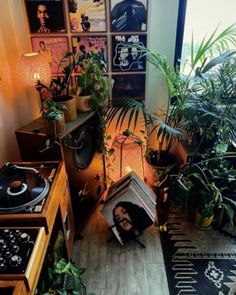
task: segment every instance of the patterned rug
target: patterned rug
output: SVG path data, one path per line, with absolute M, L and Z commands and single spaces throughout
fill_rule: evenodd
M 192 294 L 203 295 L 236 295 L 236 239 L 212 229 L 205 231 L 199 230 L 192 224 L 184 219 L 184 215 L 180 208 L 171 208 L 169 212 L 167 224 L 168 232 L 161 232 L 161 240 L 166 270 L 168 280 L 169 290 L 171 295 L 188 295 Z

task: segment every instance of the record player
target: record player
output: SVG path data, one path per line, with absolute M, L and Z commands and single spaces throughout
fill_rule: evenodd
M 74 222 L 69 189 L 68 178 L 65 169 L 64 162 L 60 161 L 46 162 L 34 162 L 6 163 L 0 169 L 0 293 L 13 294 L 18 287 L 27 290 L 17 294 L 34 294 L 40 274 L 43 262 L 52 233 L 55 229 L 63 232 L 65 244 L 65 257 L 71 258 L 74 235 Z M 17 282 L 16 286 L 12 282 Z
M 55 206 L 58 202 L 59 194 L 55 192 L 55 189 L 58 193 L 62 189 L 61 185 L 65 182 L 60 180 L 62 171 L 65 167 L 59 162 L 28 163 L 26 162 L 16 164 L 7 162 L 0 170 L 0 214 L 1 226 L 13 226 L 18 225 L 25 226 L 29 225 L 40 226 L 44 226 L 47 233 L 49 232 L 51 226 L 50 221 L 54 219 L 56 213 Z

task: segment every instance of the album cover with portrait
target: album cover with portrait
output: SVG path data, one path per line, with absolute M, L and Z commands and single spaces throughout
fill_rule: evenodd
M 24 0 L 27 18 L 28 19 L 29 31 L 32 33 L 48 34 L 53 33 L 62 33 L 66 32 L 65 17 L 64 11 L 63 0 Z
M 110 0 L 110 8 L 111 28 L 112 32 L 138 32 L 147 30 L 147 19 L 148 0 L 128 0 L 130 1 L 122 0 Z
M 44 56 L 45 56 L 50 66 L 52 74 L 61 74 L 66 64 L 63 62 L 63 58 L 69 50 L 67 37 L 60 36 L 52 36 L 48 37 L 31 37 L 31 42 L 33 51 L 38 52 Z
M 154 194 L 140 178 L 133 172 L 126 175 L 120 180 L 111 186 L 108 191 L 107 197 L 104 201 L 102 212 L 111 230 L 122 245 L 134 239 L 143 233 L 145 229 L 146 229 L 154 223 L 155 219 L 155 198 Z
M 70 29 L 72 33 L 93 32 L 106 32 L 106 1 L 102 0 L 68 0 L 69 17 Z
M 113 35 L 112 38 L 112 72 L 121 72 L 146 71 L 146 60 L 145 55 L 142 51 L 139 46 L 146 47 L 146 42 L 147 38 L 146 35 Z

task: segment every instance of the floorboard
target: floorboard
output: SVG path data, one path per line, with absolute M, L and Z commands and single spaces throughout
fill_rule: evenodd
M 115 237 L 110 242 L 106 242 L 112 237 L 112 233 L 108 230 L 108 226 L 101 212 L 101 206 L 100 204 L 90 219 L 82 232 L 83 239 L 75 241 L 73 251 L 73 260 L 80 266 L 86 268 L 84 279 L 88 292 L 93 292 L 97 295 L 167 295 L 169 294 L 163 258 L 158 230 L 154 225 L 145 230 L 144 234 L 139 238 L 141 242 L 145 244 L 146 248 L 142 248 L 137 242 L 131 242 L 122 247 Z

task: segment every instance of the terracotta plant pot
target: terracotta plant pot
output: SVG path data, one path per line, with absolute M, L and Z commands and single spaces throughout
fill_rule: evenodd
M 85 96 L 77 96 L 77 110 L 81 112 L 87 112 L 91 110 L 89 103 L 89 101 L 91 97 L 92 96 L 89 95 Z
M 199 229 L 206 230 L 210 229 L 213 219 L 213 214 L 210 216 L 204 216 L 200 214 L 198 209 L 196 209 L 195 214 L 195 224 Z
M 56 96 L 58 97 L 53 97 L 53 101 L 57 103 L 58 104 L 64 104 L 66 107 L 67 108 L 62 110 L 64 114 L 65 120 L 65 122 L 69 122 L 75 120 L 77 117 L 76 102 L 76 98 L 72 96 Z
M 64 115 L 63 115 L 61 120 L 55 121 L 50 121 L 46 119 L 44 119 L 44 124 L 46 132 L 48 135 L 52 135 L 56 137 L 57 135 L 61 135 L 64 132 L 65 128 L 65 122 Z

